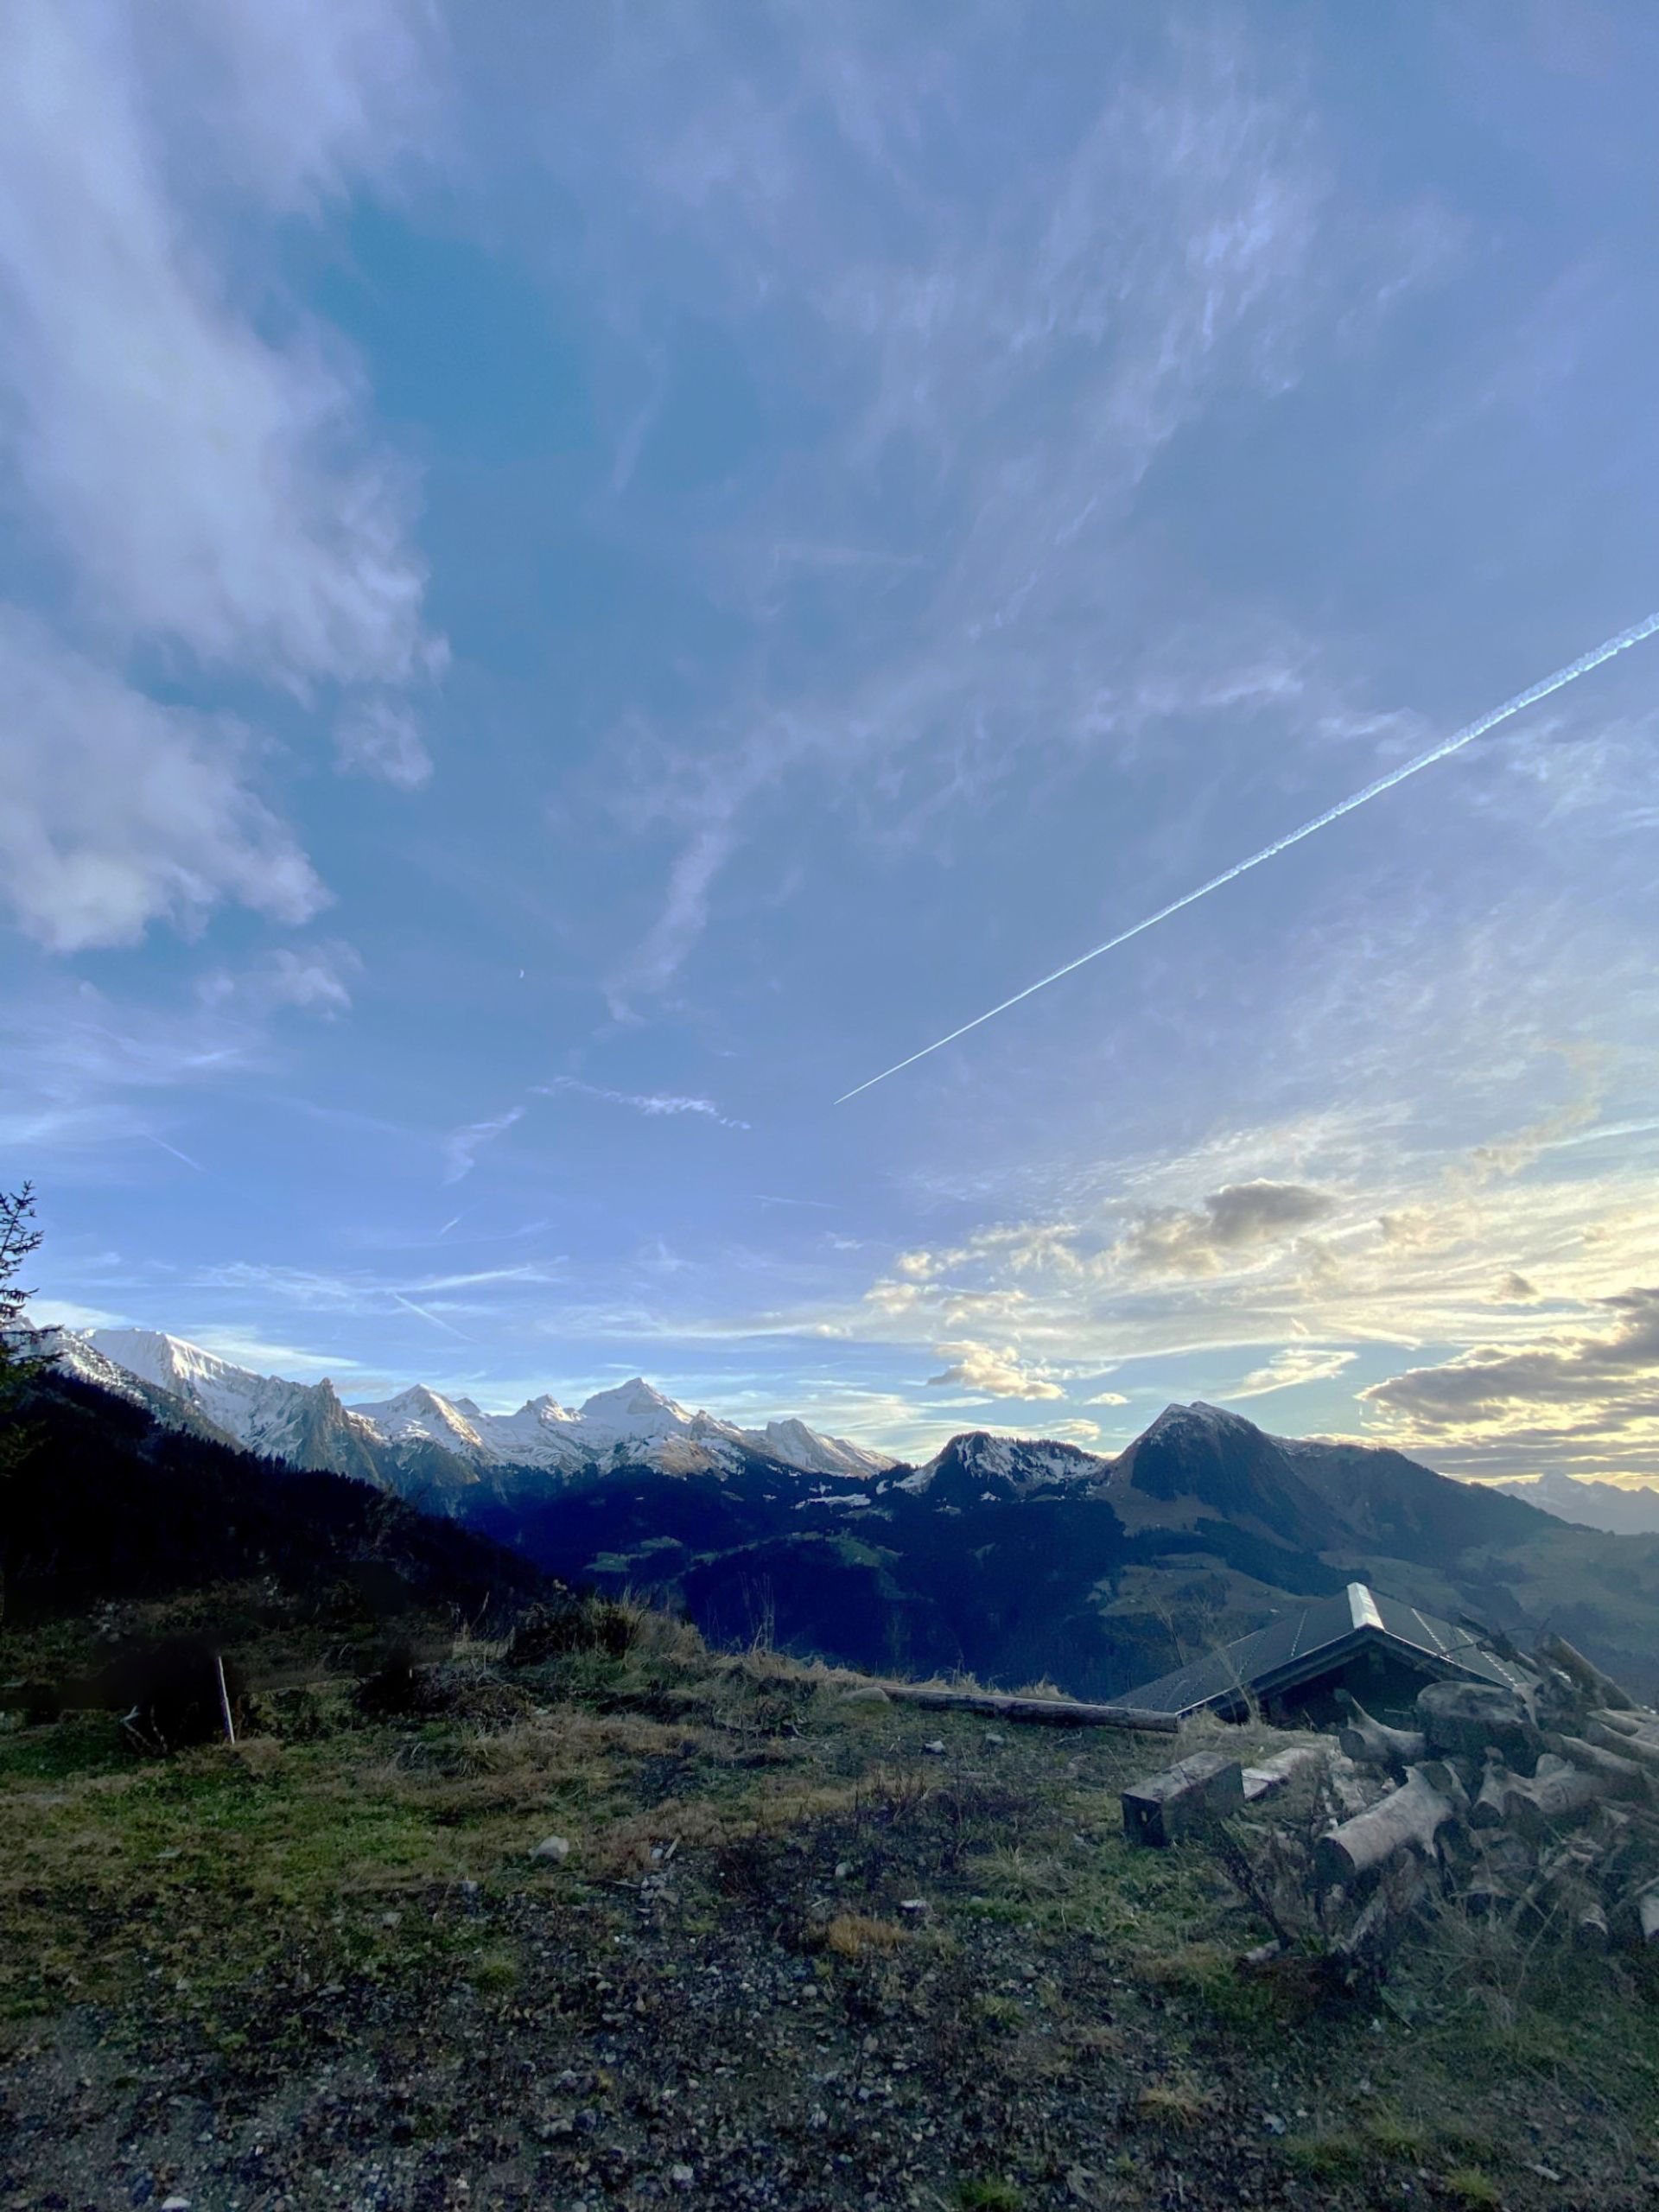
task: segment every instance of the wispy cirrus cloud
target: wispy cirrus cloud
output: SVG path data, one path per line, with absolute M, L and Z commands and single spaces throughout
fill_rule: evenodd
M 523 1121 L 526 1109 L 517 1105 L 499 1115 L 459 1127 L 449 1133 L 442 1142 L 443 1182 L 448 1186 L 461 1181 L 474 1171 L 480 1154 Z
M 539 1096 L 575 1095 L 620 1106 L 652 1119 L 690 1116 L 711 1121 L 723 1128 L 736 1130 L 749 1130 L 750 1122 L 725 1114 L 715 1102 L 703 1096 L 669 1092 L 628 1092 L 593 1084 L 575 1077 L 560 1077 L 534 1087 Z

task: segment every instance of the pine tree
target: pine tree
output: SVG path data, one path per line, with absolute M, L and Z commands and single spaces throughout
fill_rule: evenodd
M 37 1351 L 41 1336 L 23 1319 L 27 1299 L 32 1294 L 16 1281 L 22 1268 L 41 1243 L 41 1232 L 33 1225 L 35 1204 L 32 1185 L 26 1182 L 16 1193 L 0 1192 L 0 1478 L 10 1473 L 27 1458 L 35 1440 L 31 1425 L 20 1417 L 20 1403 L 31 1380 L 47 1363 Z

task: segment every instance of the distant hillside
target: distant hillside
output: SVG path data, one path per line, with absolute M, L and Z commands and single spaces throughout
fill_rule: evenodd
M 267 1575 L 286 1591 L 318 1599 L 354 1593 L 381 1611 L 408 1605 L 455 1605 L 471 1616 L 536 1592 L 544 1578 L 522 1557 L 504 1553 L 481 1537 L 432 1519 L 370 1485 L 334 1475 L 296 1471 L 160 1421 L 146 1404 L 73 1377 L 48 1373 L 35 1383 L 20 1414 L 36 1433 L 32 1454 L 0 1489 L 0 1545 L 7 1618 L 14 1623 L 86 1608 L 108 1600 L 163 1596 L 222 1581 Z
M 1627 1535 L 1659 1535 L 1659 1484 L 1630 1488 L 1609 1482 L 1581 1479 L 1551 1472 L 1530 1483 L 1493 1482 L 1484 1487 L 1522 1499 L 1561 1519 L 1606 1532 Z
M 1659 1540 L 1614 1538 L 1572 1527 L 1518 1498 L 1447 1479 L 1394 1452 L 1274 1438 L 1236 1415 L 1203 1405 L 1170 1408 L 1115 1462 L 1063 1444 L 963 1434 L 924 1466 L 861 1481 L 807 1480 L 776 1465 L 715 1478 L 684 1479 L 636 1467 L 537 1497 L 473 1497 L 464 1507 L 469 1522 L 566 1578 L 642 1592 L 684 1607 L 708 1635 L 727 1643 L 766 1635 L 785 1647 L 869 1667 L 919 1670 L 960 1667 L 1005 1684 L 1047 1675 L 1079 1695 L 1109 1696 L 1266 1621 L 1281 1607 L 1359 1579 L 1446 1618 L 1465 1613 L 1524 1640 L 1551 1624 L 1636 1684 L 1659 1687 Z
M 1638 1689 L 1659 1690 L 1659 1536 L 1616 1536 L 1575 1526 L 1501 1491 L 1452 1482 L 1392 1451 L 1274 1438 L 1239 1416 L 1203 1405 L 1169 1408 L 1115 1461 L 1059 1443 L 965 1433 L 919 1468 L 874 1465 L 863 1474 L 809 1471 L 750 1447 L 684 1453 L 681 1410 L 631 1393 L 626 1418 L 657 1420 L 674 1449 L 568 1470 L 505 1468 L 435 1495 L 445 1517 L 429 1519 L 384 1489 L 257 1460 L 217 1440 L 200 1414 L 152 1384 L 111 1392 L 63 1375 L 39 1392 L 47 1432 L 35 1468 L 0 1504 L 12 1605 L 50 1608 L 257 1571 L 320 1584 L 329 1576 L 391 1577 L 391 1585 L 468 1605 L 544 1574 L 641 1595 L 685 1613 L 721 1644 L 766 1642 L 863 1668 L 921 1672 L 962 1668 L 1004 1684 L 1047 1676 L 1081 1696 L 1109 1696 L 1263 1624 L 1281 1609 L 1357 1580 L 1446 1619 L 1466 1615 L 1525 1642 L 1554 1627 Z

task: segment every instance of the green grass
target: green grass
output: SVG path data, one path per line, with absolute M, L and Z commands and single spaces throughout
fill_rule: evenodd
M 964 2212 L 1022 2212 L 1026 2201 L 1023 2192 L 1015 2184 L 1005 2180 L 992 2178 L 965 2181 L 959 2184 L 956 2192 L 957 2202 Z

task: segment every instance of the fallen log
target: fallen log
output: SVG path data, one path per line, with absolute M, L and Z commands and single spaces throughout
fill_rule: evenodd
M 1563 1637 L 1551 1634 L 1541 1640 L 1539 1648 L 1541 1654 L 1567 1673 L 1579 1688 L 1599 1703 L 1617 1710 L 1628 1711 L 1634 1709 L 1635 1700 L 1617 1683 Z
M 1336 1697 L 1349 1716 L 1338 1732 L 1341 1751 L 1355 1762 L 1400 1771 L 1427 1755 L 1427 1738 L 1420 1732 L 1400 1729 L 1374 1719 L 1349 1692 L 1338 1689 Z
M 1433 1777 L 1421 1764 L 1409 1769 L 1407 1781 L 1374 1807 L 1351 1818 L 1319 1840 L 1315 1854 L 1315 1878 L 1322 1888 L 1347 1884 L 1384 1866 L 1398 1853 L 1408 1849 L 1427 1856 L 1433 1853 L 1440 1830 L 1459 1815 L 1458 1800 L 1444 1784 L 1445 1776 Z
M 1143 1780 L 1121 1794 L 1124 1833 L 1131 1842 L 1160 1848 L 1193 1828 L 1241 1808 L 1244 1800 L 1241 1762 L 1214 1752 L 1200 1752 L 1163 1772 Z
M 1172 1735 L 1179 1732 L 1179 1719 L 1173 1714 L 1150 1713 L 1112 1704 L 1089 1703 L 1073 1700 L 1023 1697 L 996 1694 L 934 1689 L 884 1679 L 879 1684 L 891 1700 L 932 1710 L 977 1713 L 1012 1722 L 1073 1727 L 1099 1726 Z

